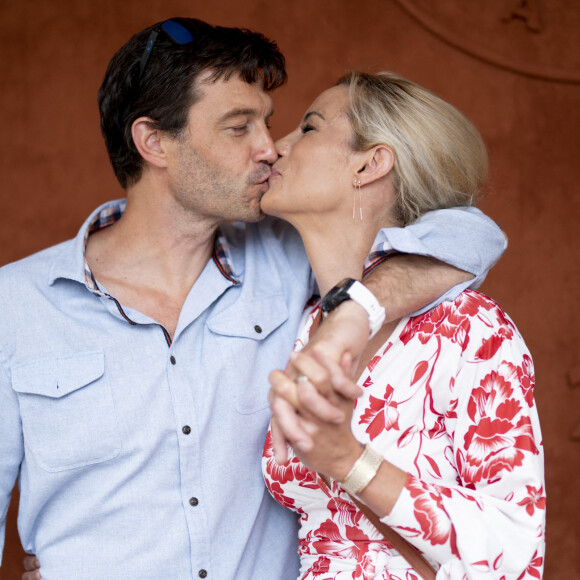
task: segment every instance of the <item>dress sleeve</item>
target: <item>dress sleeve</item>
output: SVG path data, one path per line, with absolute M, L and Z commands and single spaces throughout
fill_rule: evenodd
M 453 300 L 466 288 L 476 289 L 480 286 L 489 271 L 507 249 L 507 239 L 495 222 L 475 207 L 458 207 L 432 211 L 425 214 L 417 221 L 405 227 L 386 228 L 381 230 L 376 237 L 370 259 L 393 253 L 407 253 L 431 257 L 475 275 L 473 279 L 455 286 L 442 296 L 413 315 L 424 313 L 445 300 Z
M 503 578 L 510 580 L 525 578 L 541 578 L 544 560 L 545 507 L 546 503 L 544 482 L 543 451 L 538 415 L 533 397 L 534 375 L 532 360 L 513 323 L 507 318 L 492 334 L 471 344 L 452 380 L 452 391 L 459 393 L 452 398 L 445 415 L 445 426 L 451 445 L 446 449 L 445 460 L 455 465 L 458 475 L 457 486 L 444 486 L 409 475 L 405 488 L 391 512 L 383 521 L 394 528 L 430 558 L 442 566 L 436 578 Z

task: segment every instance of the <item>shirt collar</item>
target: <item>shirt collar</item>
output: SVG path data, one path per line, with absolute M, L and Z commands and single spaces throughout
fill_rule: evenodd
M 51 270 L 49 284 L 53 283 L 59 278 L 68 278 L 84 283 L 91 292 L 101 293 L 95 279 L 85 258 L 86 245 L 90 234 L 113 224 L 121 218 L 126 208 L 126 199 L 119 199 L 105 204 L 96 209 L 87 219 L 72 242 L 72 247 L 68 248 L 58 259 Z M 215 239 L 212 259 L 220 272 L 224 277 L 236 285 L 241 283 L 241 278 L 235 272 L 231 251 L 227 240 L 222 231 L 218 229 Z

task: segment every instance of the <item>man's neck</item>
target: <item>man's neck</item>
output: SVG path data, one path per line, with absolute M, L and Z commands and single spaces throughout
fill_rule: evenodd
M 121 219 L 111 226 L 90 234 L 87 244 L 85 258 L 97 282 L 123 305 L 137 310 L 159 322 L 173 335 L 184 301 L 212 255 L 217 224 L 181 212 L 162 199 L 153 200 L 147 191 L 128 192 L 126 209 Z

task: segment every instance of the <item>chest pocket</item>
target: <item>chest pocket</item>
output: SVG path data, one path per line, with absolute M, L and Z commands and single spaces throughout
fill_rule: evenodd
M 208 319 L 207 326 L 216 337 L 220 355 L 220 365 L 227 375 L 233 378 L 236 386 L 234 397 L 235 409 L 242 414 L 247 415 L 262 411 L 269 414 L 268 392 L 269 390 L 268 375 L 277 365 L 284 364 L 290 352 L 295 336 L 285 323 L 289 317 L 288 309 L 283 295 L 262 296 L 246 303 L 243 308 L 232 307 Z
M 12 387 L 17 392 L 20 404 L 25 446 L 31 451 L 39 465 L 46 471 L 53 472 L 76 468 L 105 461 L 116 457 L 121 449 L 121 441 L 111 389 L 104 376 L 104 352 L 95 350 L 49 359 L 41 359 L 12 368 Z

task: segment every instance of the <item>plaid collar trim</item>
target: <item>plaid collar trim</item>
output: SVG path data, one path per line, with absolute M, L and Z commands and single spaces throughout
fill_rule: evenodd
M 397 252 L 392 252 L 386 253 L 377 249 L 379 248 L 375 246 L 367 258 L 364 264 L 363 271 L 363 278 L 369 274 L 377 267 L 385 261 L 390 258 L 394 256 Z
M 83 245 L 83 257 L 85 254 L 89 235 L 114 224 L 122 217 L 126 207 L 126 200 L 120 200 L 120 201 L 104 207 L 93 219 L 89 224 L 85 233 Z M 218 229 L 215 239 L 214 246 L 214 252 L 212 258 L 222 275 L 236 285 L 241 284 L 241 280 L 234 272 L 232 256 L 228 243 L 224 234 Z M 97 282 L 85 258 L 84 259 L 84 266 L 85 284 L 90 291 L 103 297 L 105 294 L 98 286 Z
M 112 225 L 122 217 L 126 207 L 126 200 L 119 200 L 119 201 L 106 206 L 98 213 L 95 216 L 89 224 L 84 235 L 83 246 L 84 271 L 85 279 L 85 284 L 90 291 L 100 296 L 104 296 L 106 294 L 100 290 L 85 257 L 88 238 L 90 234 Z
M 224 277 L 225 277 L 236 285 L 242 284 L 239 276 L 235 274 L 232 257 L 229 245 L 225 236 L 222 231 L 218 229 L 215 237 L 213 258 L 214 262 Z

